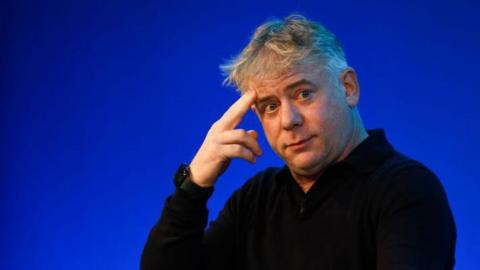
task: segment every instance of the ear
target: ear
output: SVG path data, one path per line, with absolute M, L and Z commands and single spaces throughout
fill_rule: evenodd
M 359 86 L 356 73 L 354 69 L 350 67 L 348 67 L 342 71 L 340 75 L 340 82 L 343 89 L 345 93 L 346 100 L 348 105 L 352 108 L 356 107 L 359 101 Z

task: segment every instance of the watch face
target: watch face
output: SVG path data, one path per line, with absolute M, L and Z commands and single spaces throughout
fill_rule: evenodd
M 194 198 L 203 198 L 207 199 L 211 195 L 213 191 L 213 186 L 206 188 L 201 187 L 197 185 L 190 180 L 190 169 L 188 164 L 181 164 L 177 170 L 174 177 L 174 183 L 177 189 L 179 189 L 189 194 Z
M 187 164 L 181 164 L 177 170 L 175 174 L 174 179 L 175 186 L 179 187 L 185 180 L 189 175 L 189 168 Z

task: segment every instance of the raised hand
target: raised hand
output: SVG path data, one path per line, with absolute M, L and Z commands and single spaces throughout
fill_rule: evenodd
M 222 117 L 213 124 L 207 134 L 200 148 L 196 154 L 190 165 L 191 180 L 200 186 L 205 187 L 213 186 L 217 179 L 227 168 L 232 158 L 242 158 L 252 163 L 256 163 L 256 157 L 262 153 L 257 141 L 258 135 L 256 131 L 252 130 L 235 129 L 241 121 L 244 116 L 255 101 L 256 97 L 255 91 L 249 91 L 244 94 L 224 113 Z

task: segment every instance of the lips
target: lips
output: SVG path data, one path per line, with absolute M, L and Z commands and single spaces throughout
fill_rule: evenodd
M 296 142 L 292 143 L 286 145 L 287 149 L 289 147 L 299 147 L 307 143 L 312 137 L 308 137 L 308 138 L 303 139 Z

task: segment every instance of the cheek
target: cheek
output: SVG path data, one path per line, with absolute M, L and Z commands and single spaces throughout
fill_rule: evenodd
M 311 123 L 316 124 L 324 128 L 329 126 L 336 125 L 339 119 L 339 109 L 338 104 L 337 104 L 330 102 L 325 102 L 321 104 L 320 104 L 314 108 L 313 107 L 310 113 L 311 118 Z
M 267 120 L 268 121 L 262 120 L 264 121 L 261 121 L 265 136 L 266 136 L 268 142 L 273 149 L 273 150 L 277 152 L 277 145 L 278 139 L 280 134 L 278 133 L 280 132 L 279 125 L 276 124 L 275 121 Z

